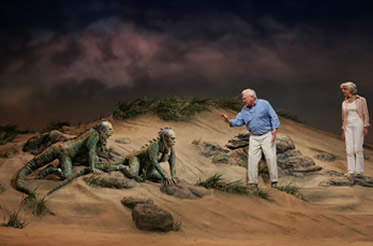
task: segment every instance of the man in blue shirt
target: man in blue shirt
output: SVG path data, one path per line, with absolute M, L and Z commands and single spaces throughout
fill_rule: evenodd
M 221 118 L 232 127 L 242 126 L 245 125 L 250 133 L 251 133 L 249 142 L 248 161 L 248 175 L 249 183 L 251 188 L 258 188 L 258 164 L 262 156 L 262 150 L 265 156 L 273 188 L 277 188 L 278 177 L 278 173 L 276 153 L 276 146 L 275 142 L 277 129 L 279 128 L 280 124 L 278 117 L 268 101 L 262 99 L 258 99 L 254 90 L 250 89 L 246 89 L 242 91 L 242 99 L 245 105 L 242 109 L 240 113 L 237 114 L 235 119 L 230 119 L 224 114 L 220 114 Z

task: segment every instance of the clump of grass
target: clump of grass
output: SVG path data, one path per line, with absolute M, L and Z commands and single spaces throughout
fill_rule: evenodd
M 101 175 L 93 175 L 89 177 L 90 178 L 85 179 L 85 181 L 89 186 L 93 186 L 98 188 L 103 187 L 104 187 L 103 181 L 101 177 L 99 176 Z
M 227 98 L 217 99 L 213 101 L 214 106 L 217 107 L 224 109 L 228 109 L 236 111 L 240 111 L 242 109 L 243 105 L 242 100 L 239 98 L 236 97 L 232 98 Z
M 173 231 L 177 231 L 176 232 L 180 230 L 181 230 L 182 224 L 181 220 L 179 220 L 175 222 L 173 226 Z
M 4 126 L 0 126 L 0 145 L 3 145 L 7 143 L 11 142 L 15 139 L 17 135 L 21 133 L 25 133 L 27 131 L 22 131 L 18 129 L 16 125 L 8 125 Z
M 53 130 L 60 130 L 64 127 L 62 126 L 70 126 L 70 123 L 66 121 L 54 121 L 50 122 L 48 126 L 40 132 L 49 132 Z
M 8 213 L 8 219 L 7 223 L 5 223 L 2 225 L 9 227 L 13 227 L 19 229 L 23 229 L 29 222 L 24 218 L 20 218 L 19 214 L 19 210 L 21 209 L 16 210 L 18 211 Z
M 113 115 L 114 118 L 120 120 L 134 118 L 141 115 L 148 113 L 153 113 L 157 115 L 160 119 L 167 121 L 173 120 L 174 121 L 185 121 L 189 120 L 197 113 L 209 110 L 209 106 L 212 104 L 211 100 L 202 98 L 195 97 L 191 98 L 182 98 L 174 96 L 175 97 L 164 97 L 160 98 L 150 99 L 146 97 L 130 102 L 121 104 L 114 110 Z
M 257 190 L 254 190 L 252 194 L 255 196 L 259 197 L 260 198 L 267 199 L 265 200 L 269 199 L 269 193 L 259 188 L 255 189 Z
M 1 184 L 0 185 L 0 193 L 2 193 L 6 191 L 6 189 L 5 185 Z
M 269 195 L 268 192 L 266 192 L 260 189 L 259 188 L 253 191 L 250 190 L 247 186 L 243 184 L 242 180 L 239 180 L 231 182 L 225 182 L 223 179 L 221 174 L 216 174 L 203 181 L 198 181 L 195 185 L 204 187 L 208 189 L 214 189 L 225 192 L 244 195 L 248 195 L 251 194 L 258 197 L 265 199 L 269 199 Z
M 34 192 L 33 192 L 23 199 L 22 203 L 29 209 L 32 211 L 32 214 L 38 217 L 42 217 L 46 215 L 48 212 L 52 214 L 49 210 L 46 205 L 47 201 L 45 197 L 39 198 L 38 199 L 38 195 Z
M 248 195 L 249 194 L 249 190 L 247 186 L 243 185 L 241 180 L 236 181 L 232 182 L 225 182 L 223 179 L 221 174 L 216 174 L 203 181 L 199 181 L 196 185 L 204 187 L 208 189 L 214 189 L 226 192 L 240 194 Z
M 196 145 L 200 145 L 199 144 L 201 140 L 201 137 L 200 139 L 196 140 L 198 139 L 193 140 L 192 143 L 192 144 Z
M 289 184 L 285 186 L 280 186 L 279 185 L 278 190 L 283 191 L 287 193 L 303 200 L 305 200 L 304 195 L 300 192 L 300 188 L 294 185 Z
M 215 158 L 212 159 L 212 163 L 216 164 L 221 163 L 228 163 L 229 159 L 229 156 L 225 154 L 219 154 L 213 157 Z

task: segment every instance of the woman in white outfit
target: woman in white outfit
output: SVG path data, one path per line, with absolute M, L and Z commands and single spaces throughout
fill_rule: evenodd
M 363 150 L 364 136 L 367 136 L 368 132 L 369 122 L 369 116 L 366 99 L 358 95 L 357 94 L 357 88 L 355 83 L 351 82 L 345 82 L 340 85 L 345 99 L 342 104 L 342 119 L 343 123 L 342 128 L 342 138 L 345 140 L 347 157 L 347 163 L 348 163 L 346 176 L 359 175 L 364 175 L 364 159 Z

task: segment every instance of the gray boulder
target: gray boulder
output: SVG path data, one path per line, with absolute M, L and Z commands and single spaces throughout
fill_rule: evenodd
M 288 150 L 295 149 L 295 147 L 294 143 L 289 136 L 279 133 L 277 134 L 276 135 L 276 146 L 277 154 L 283 153 Z
M 176 178 L 175 177 L 176 184 L 173 186 L 167 186 L 163 185 L 160 189 L 162 192 L 175 197 L 183 199 L 194 199 L 201 198 L 209 193 L 209 192 L 206 188 L 193 185 L 188 183 L 184 180 Z
M 142 198 L 128 197 L 124 197 L 121 201 L 122 204 L 127 207 L 131 209 L 135 208 L 136 205 L 141 204 L 152 204 L 155 202 L 150 198 L 146 199 Z
M 156 231 L 167 232 L 173 230 L 174 225 L 174 221 L 172 215 L 167 211 L 153 204 L 137 204 L 134 208 L 132 214 L 133 219 L 137 228 L 141 230 L 148 231 Z
M 38 135 L 39 136 L 34 136 L 29 139 L 28 140 L 23 147 L 22 151 L 27 152 L 35 155 L 39 154 L 52 144 L 72 138 L 73 137 L 55 130 L 52 130 L 52 131 Z

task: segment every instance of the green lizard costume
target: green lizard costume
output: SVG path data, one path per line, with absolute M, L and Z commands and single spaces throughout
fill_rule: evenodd
M 163 128 L 159 133 L 159 138 L 151 140 L 150 144 L 138 151 L 135 151 L 129 154 L 119 161 L 110 163 L 97 163 L 96 168 L 105 171 L 122 171 L 128 178 L 132 178 L 139 182 L 147 180 L 160 183 L 163 182 L 167 185 L 174 185 L 175 183 L 176 172 L 175 163 L 176 157 L 174 147 L 176 139 L 176 135 L 172 129 L 168 128 Z M 48 195 L 59 189 L 72 181 L 78 177 L 89 173 L 89 168 L 85 168 L 77 172 L 76 172 L 57 186 L 48 192 Z M 165 161 L 169 162 L 171 178 L 161 166 L 159 163 Z
M 53 144 L 31 160 L 18 172 L 15 183 L 16 189 L 30 195 L 32 192 L 24 186 L 24 182 L 26 177 L 34 171 L 44 166 L 57 159 L 59 160 L 59 167 L 57 168 L 52 165 L 48 166 L 39 173 L 39 178 L 43 178 L 49 174 L 54 174 L 63 179 L 68 178 L 72 173 L 72 162 L 82 162 L 82 159 L 89 163 L 89 172 L 99 173 L 98 168 L 101 165 L 96 165 L 98 158 L 96 151 L 97 145 L 105 146 L 107 138 L 112 135 L 113 129 L 110 122 L 103 120 L 98 123 L 96 127 L 85 132 L 75 138 Z
M 150 144 L 141 150 L 130 153 L 125 158 L 115 164 L 124 164 L 115 167 L 115 169 L 120 170 L 128 177 L 138 180 L 149 180 L 155 182 L 164 182 L 169 185 L 175 184 L 174 178 L 176 174 L 175 162 L 176 158 L 175 151 L 173 146 L 176 140 L 176 135 L 172 129 L 166 128 L 160 130 L 158 139 L 154 139 Z M 158 163 L 168 161 L 170 169 L 171 178 L 167 173 Z

